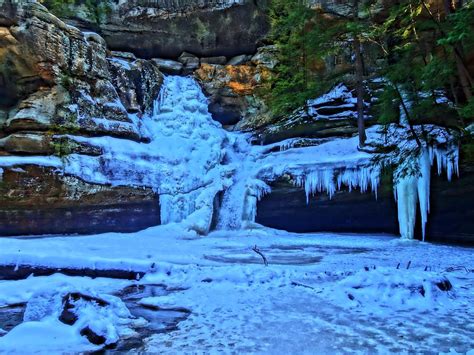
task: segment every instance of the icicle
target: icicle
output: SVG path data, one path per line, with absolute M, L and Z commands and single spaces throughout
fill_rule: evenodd
M 459 151 L 457 147 L 454 148 L 451 148 L 447 150 L 442 149 L 434 148 L 434 156 L 436 157 L 437 165 L 438 175 L 441 175 L 443 169 L 446 170 L 448 182 L 452 180 L 453 172 L 459 177 Z
M 430 208 L 430 175 L 431 167 L 430 154 L 428 149 L 424 149 L 419 158 L 420 175 L 417 180 L 417 188 L 419 204 L 420 208 L 422 229 L 422 235 L 423 241 L 425 241 L 426 231 L 426 225 Z
M 416 213 L 417 201 L 419 204 L 421 217 L 422 233 L 423 242 L 426 238 L 426 226 L 430 209 L 430 183 L 431 167 L 434 162 L 434 157 L 436 157 L 438 174 L 440 175 L 443 169 L 446 169 L 448 181 L 451 181 L 453 172 L 459 174 L 458 161 L 458 152 L 457 148 L 448 151 L 429 147 L 431 148 L 424 148 L 418 158 L 419 172 L 419 177 L 410 176 L 406 176 L 400 179 L 394 187 L 395 198 L 397 202 L 398 210 L 398 218 L 401 237 L 405 239 L 413 239 L 416 217 Z M 401 166 L 396 172 L 400 171 L 405 166 Z
M 349 168 L 339 172 L 332 168 L 319 169 L 314 171 L 297 176 L 295 180 L 295 186 L 304 187 L 305 191 L 307 204 L 309 204 L 310 196 L 324 192 L 328 194 L 331 199 L 336 191 L 341 190 L 343 185 L 347 186 L 350 192 L 356 188 L 360 188 L 362 193 L 369 191 L 369 185 L 377 197 L 377 190 L 380 178 L 380 169 L 375 167 L 358 167 L 356 168 Z
M 413 176 L 406 176 L 399 179 L 399 180 L 395 187 L 396 189 L 397 199 L 398 215 L 400 234 L 403 239 L 414 239 L 414 232 L 416 217 L 417 189 L 417 178 Z

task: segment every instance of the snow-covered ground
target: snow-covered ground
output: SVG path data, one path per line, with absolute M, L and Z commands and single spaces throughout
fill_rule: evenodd
M 29 240 L 13 239 L 0 239 L 0 263 L 24 263 L 37 266 L 108 268 L 148 272 L 140 281 L 129 281 L 55 275 L 47 277 L 31 277 L 23 281 L 0 281 L 0 306 L 30 301 L 29 307 L 33 307 L 53 290 L 58 294 L 75 291 L 99 296 L 111 300 L 110 295 L 131 284 L 162 284 L 174 291 L 160 296 L 147 296 L 140 299 L 140 304 L 169 308 L 185 308 L 192 311 L 188 318 L 179 323 L 177 330 L 153 334 L 146 339 L 141 351 L 176 353 L 189 352 L 324 353 L 359 351 L 368 352 L 447 352 L 452 349 L 464 353 L 474 348 L 474 249 L 400 240 L 391 236 L 342 235 L 325 233 L 300 235 L 263 228 L 232 232 L 220 231 L 203 238 L 176 225 L 167 225 L 132 234 L 107 234 L 83 237 L 59 237 Z M 92 347 L 71 327 L 54 320 L 55 310 L 22 324 L 0 339 L 0 350 L 21 352 L 19 345 L 28 342 L 31 350 L 59 352 L 86 350 Z M 117 300 L 111 310 L 100 314 L 112 338 L 133 332 L 133 322 Z M 262 257 L 252 250 L 255 246 L 268 259 L 268 266 L 264 266 Z M 45 343 L 44 333 L 51 335 Z M 75 334 L 64 341 L 66 334 Z

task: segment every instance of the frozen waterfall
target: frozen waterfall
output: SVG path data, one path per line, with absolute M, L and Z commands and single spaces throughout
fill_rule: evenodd
M 151 187 L 160 197 L 161 220 L 163 224 L 178 223 L 201 234 L 207 234 L 214 225 L 219 229 L 239 229 L 251 225 L 255 221 L 258 200 L 265 194 L 271 192 L 268 184 L 285 176 L 304 189 L 307 201 L 316 193 L 327 193 L 331 197 L 336 191 L 346 188 L 350 191 L 357 188 L 364 192 L 371 190 L 376 196 L 380 178 L 381 167 L 372 162 L 373 154 L 359 151 L 357 137 L 315 141 L 313 146 L 294 147 L 294 139 L 265 146 L 251 146 L 249 134 L 227 132 L 212 117 L 208 110 L 208 101 L 198 83 L 191 77 L 166 76 L 152 113 L 140 118 L 130 117 L 149 142 L 143 143 L 112 137 L 91 137 L 67 136 L 73 140 L 99 147 L 104 154 L 97 156 L 71 154 L 64 160 L 64 172 L 81 178 L 91 183 Z M 413 239 L 417 207 L 419 203 L 424 236 L 429 210 L 430 168 L 436 158 L 439 173 L 446 169 L 449 180 L 457 171 L 457 151 L 434 148 L 425 148 L 418 158 L 419 175 L 408 175 L 396 180 L 395 186 L 401 237 L 408 239 Z M 379 127 L 375 126 L 366 130 L 369 140 L 383 142 Z M 398 131 L 393 135 L 399 137 L 404 131 Z
M 213 120 L 208 110 L 208 102 L 199 85 L 194 79 L 188 77 L 166 76 L 161 90 L 153 111 L 139 120 L 143 136 L 148 137 L 149 143 L 140 143 L 129 140 L 110 137 L 84 137 L 70 136 L 74 140 L 100 147 L 103 152 L 102 156 L 96 157 L 74 154 L 68 156 L 65 166 L 65 173 L 79 176 L 89 182 L 119 185 L 146 186 L 153 188 L 160 197 L 161 219 L 163 223 L 182 223 L 192 229 L 204 234 L 208 233 L 213 219 L 213 202 L 217 193 L 225 189 L 230 182 L 229 177 L 231 173 L 230 168 L 222 164 L 225 154 L 227 135 L 219 123 Z

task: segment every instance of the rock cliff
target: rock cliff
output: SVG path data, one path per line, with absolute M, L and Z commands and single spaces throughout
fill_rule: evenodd
M 201 57 L 225 56 L 230 57 L 241 54 L 254 54 L 259 44 L 264 38 L 268 30 L 268 23 L 265 11 L 267 0 L 189 0 L 185 1 L 157 0 L 111 1 L 103 1 L 106 11 L 97 17 L 93 10 L 84 5 L 76 5 L 72 11 L 66 13 L 69 22 L 83 29 L 93 29 L 101 34 L 111 49 L 132 52 L 141 57 L 178 58 L 182 52 L 189 52 Z
M 4 222 L 13 220 L 19 209 L 40 210 L 71 207 L 72 201 L 76 207 L 114 205 L 156 200 L 153 192 L 123 188 L 89 186 L 85 183 L 57 176 L 52 168 L 42 170 L 31 164 L 24 164 L 20 167 L 14 162 L 17 157 L 52 155 L 60 158 L 72 153 L 97 156 L 102 154 L 101 150 L 86 144 L 71 141 L 68 135 L 93 136 L 112 136 L 137 141 L 148 141 L 140 122 L 141 116 L 151 110 L 161 85 L 162 75 L 155 63 L 128 55 L 108 51 L 104 40 L 96 34 L 83 32 L 59 20 L 38 3 L 27 3 L 21 4 L 3 3 L 1 7 L 0 28 L 0 123 L 0 155 L 11 158 L 12 164 L 2 170 L 0 206 L 1 234 L 15 231 Z M 22 223 L 21 234 L 43 229 L 27 218 L 36 227 L 28 229 L 28 223 Z M 71 190 L 73 185 L 80 188 Z
M 234 141 L 214 122 L 199 126 L 191 120 L 173 111 L 178 101 L 171 100 L 163 115 L 170 114 L 175 126 L 153 123 L 160 134 L 151 134 L 147 124 L 164 80 L 163 73 L 192 76 L 200 83 L 189 92 L 201 95 L 197 103 L 183 91 L 183 111 L 206 113 L 207 100 L 213 118 L 227 129 L 250 132 L 255 144 L 269 145 L 268 151 L 321 144 L 337 137 L 352 137 L 357 134 L 355 94 L 350 85 L 339 84 L 325 95 L 308 102 L 289 117 L 275 119 L 261 98 L 260 91 L 277 63 L 275 47 L 264 42 L 268 27 L 264 11 L 265 1 L 229 0 L 203 1 L 152 0 L 106 1 L 108 11 L 93 16 L 85 4 L 71 7 L 74 13 L 67 13 L 59 19 L 40 4 L 32 1 L 4 1 L 0 6 L 0 155 L 4 164 L 0 169 L 0 235 L 59 233 L 84 233 L 106 231 L 131 231 L 160 223 L 160 207 L 157 192 L 162 193 L 161 206 L 184 206 L 196 200 L 196 195 L 204 186 L 197 166 L 173 159 L 165 142 L 181 139 L 188 145 L 194 162 L 207 155 L 211 157 L 200 165 L 207 171 L 222 163 L 225 168 L 205 183 L 214 183 L 218 174 L 227 185 L 234 157 L 229 152 L 245 155 L 246 148 L 238 153 L 239 140 Z M 307 207 L 302 190 L 279 181 L 274 183 L 273 190 L 258 206 L 257 221 L 270 226 L 300 231 L 314 231 L 328 228 L 309 216 L 327 213 L 341 217 L 331 221 L 343 231 L 360 227 L 361 232 L 378 231 L 397 232 L 391 191 L 382 195 L 378 202 L 364 195 L 338 193 L 333 201 L 323 199 Z M 182 173 L 198 176 L 188 191 L 179 185 L 163 192 L 148 182 L 150 164 L 159 172 L 157 180 L 170 179 L 169 165 L 181 166 Z M 445 216 L 453 223 L 461 226 L 454 232 L 462 236 L 468 234 L 459 221 L 473 214 L 469 207 L 461 214 L 454 214 L 435 198 L 433 222 L 428 227 L 433 237 L 450 232 L 438 222 Z M 449 207 L 471 194 L 471 173 L 452 186 L 442 181 L 434 184 L 437 196 L 449 196 Z M 67 175 L 61 168 L 71 154 L 79 162 L 93 161 L 98 164 L 85 173 L 93 183 L 80 179 L 81 174 Z M 114 169 L 125 178 L 133 172 L 137 175 L 133 185 L 122 182 L 113 186 L 107 179 L 93 179 L 94 175 Z M 219 144 L 204 146 L 197 155 L 191 141 L 197 138 L 206 141 L 218 138 Z M 135 149 L 137 162 L 147 162 L 136 170 L 132 158 L 123 165 L 121 160 L 129 149 Z M 217 186 L 212 208 L 226 202 L 222 198 L 222 186 Z M 363 206 L 378 219 L 379 224 L 363 219 Z M 365 107 L 368 127 L 372 124 L 371 101 L 367 100 Z M 173 93 L 180 92 L 181 86 L 176 84 Z M 364 228 L 369 223 L 372 229 Z

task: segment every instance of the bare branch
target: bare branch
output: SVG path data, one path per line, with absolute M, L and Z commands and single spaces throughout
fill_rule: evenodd
M 256 244 L 253 249 L 252 247 L 252 249 L 253 251 L 262 257 L 264 265 L 267 266 L 268 266 L 268 262 L 266 257 L 264 255 L 259 249 Z

